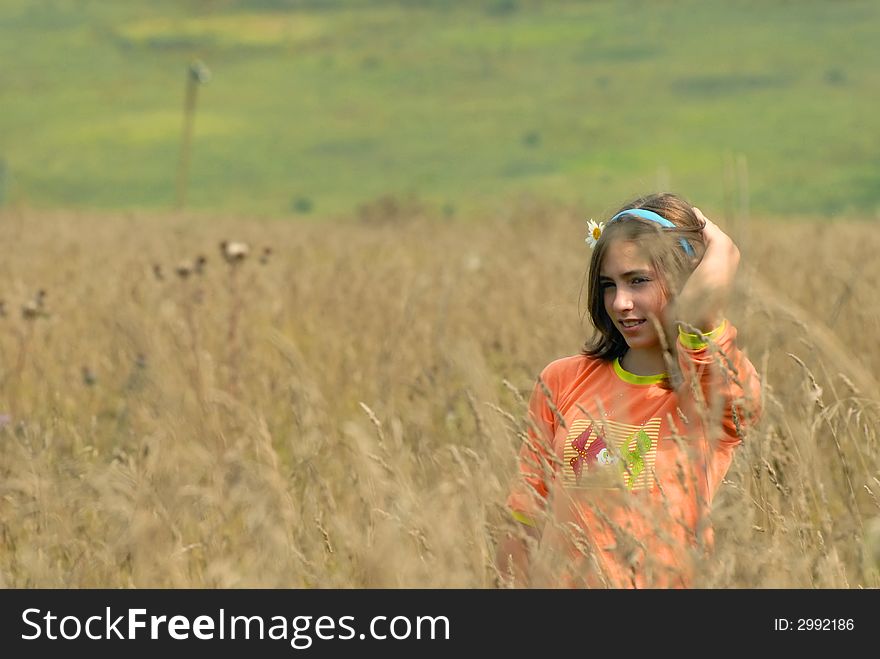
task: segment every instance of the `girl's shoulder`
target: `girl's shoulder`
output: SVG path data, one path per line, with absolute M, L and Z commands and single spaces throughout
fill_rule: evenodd
M 580 353 L 553 360 L 545 366 L 541 373 L 541 380 L 552 389 L 558 389 L 568 383 L 580 382 L 585 378 L 605 370 L 612 371 L 612 362 Z

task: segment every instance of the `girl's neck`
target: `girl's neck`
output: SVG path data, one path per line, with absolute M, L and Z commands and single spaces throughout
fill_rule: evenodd
M 658 350 L 647 350 L 629 349 L 620 359 L 620 365 L 626 371 L 635 375 L 646 376 L 661 374 L 666 372 L 666 366 L 662 351 Z

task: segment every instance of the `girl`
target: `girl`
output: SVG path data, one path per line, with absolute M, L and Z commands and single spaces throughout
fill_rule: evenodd
M 627 587 L 687 587 L 691 582 L 695 562 L 712 541 L 708 517 L 711 500 L 731 463 L 733 448 L 742 441 L 743 430 L 756 421 L 760 412 L 760 387 L 754 367 L 736 346 L 736 330 L 724 316 L 724 308 L 738 266 L 739 252 L 731 239 L 697 209 L 673 194 L 658 194 L 636 199 L 603 224 L 590 223 L 592 252 L 588 278 L 589 313 L 596 332 L 579 354 L 552 362 L 542 371 L 529 403 L 529 435 L 520 452 L 519 476 L 507 502 L 525 534 L 512 534 L 499 545 L 497 560 L 502 575 L 513 577 L 515 585 L 551 585 Z

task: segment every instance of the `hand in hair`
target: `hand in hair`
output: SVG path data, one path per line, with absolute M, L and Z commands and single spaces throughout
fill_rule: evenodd
M 730 237 L 704 215 L 698 208 L 694 207 L 695 214 L 704 224 L 702 232 L 706 248 L 701 260 L 688 279 L 676 301 L 673 316 L 676 321 L 683 322 L 704 332 L 708 332 L 719 326 L 723 319 L 727 300 L 732 289 L 740 258 L 739 250 Z

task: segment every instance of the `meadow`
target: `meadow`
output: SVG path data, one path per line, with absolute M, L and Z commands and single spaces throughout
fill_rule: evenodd
M 0 588 L 507 587 L 493 562 L 496 543 L 513 525 L 504 503 L 524 435 L 526 402 L 542 365 L 578 351 L 590 330 L 583 318 L 586 218 L 602 218 L 626 198 L 662 188 L 684 193 L 734 237 L 744 256 L 729 316 L 763 382 L 764 418 L 748 434 L 714 502 L 715 550 L 698 566 L 697 588 L 880 588 L 880 354 L 874 284 L 880 279 L 876 128 L 879 5 L 875 2 L 482 0 L 463 4 L 438 0 L 195 0 L 189 1 L 3 0 L 0 17 L 0 119 Z M 211 73 L 197 88 L 186 204 L 176 200 L 188 68 L 199 60 Z M 219 244 L 242 241 L 251 249 L 242 261 L 224 261 Z
M 524 430 L 525 402 L 540 368 L 551 359 L 577 352 L 587 332 L 577 306 L 586 263 L 583 216 L 568 207 L 533 200 L 476 221 L 453 221 L 403 204 L 327 226 L 231 216 L 13 211 L 2 213 L 3 313 L 0 324 L 0 587 L 494 587 L 507 584 L 492 564 L 495 544 L 511 523 L 503 504 Z M 743 263 L 730 316 L 764 383 L 764 419 L 748 435 L 714 503 L 716 548 L 699 570 L 696 587 L 858 588 L 879 586 L 880 454 L 878 447 L 878 316 L 872 282 L 878 281 L 878 237 L 865 222 L 774 222 L 740 212 L 727 217 L 706 208 L 741 245 Z M 252 250 L 242 263 L 224 262 L 218 244 L 244 240 Z
M 3 0 L 0 11 L 0 93 L 0 202 L 12 207 L 165 210 L 175 205 L 188 65 L 201 59 L 212 75 L 197 91 L 187 209 L 320 219 L 348 216 L 386 196 L 411 197 L 445 215 L 471 217 L 493 212 L 523 193 L 565 204 L 605 208 L 646 189 L 679 189 L 715 208 L 723 203 L 722 177 L 729 161 L 744 158 L 751 168 L 751 208 L 770 217 L 878 217 L 877 124 L 880 6 L 868 0 L 607 1 L 445 0 L 192 0 L 188 1 Z

